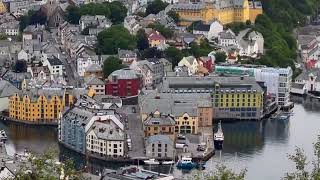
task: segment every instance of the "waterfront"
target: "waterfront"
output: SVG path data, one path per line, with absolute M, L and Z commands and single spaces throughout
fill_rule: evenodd
M 295 146 L 302 147 L 308 155 L 313 155 L 312 144 L 316 139 L 317 134 L 320 134 L 320 102 L 315 99 L 297 97 L 293 97 L 295 103 L 294 114 L 288 123 L 270 120 L 259 122 L 248 121 L 250 122 L 224 123 L 223 128 L 225 135 L 224 149 L 221 153 L 221 159 L 217 151 L 216 156 L 207 162 L 207 170 L 211 170 L 214 165 L 221 161 L 229 167 L 234 168 L 238 170 L 244 168 L 248 168 L 247 179 L 251 180 L 256 179 L 279 179 L 283 177 L 284 173 L 295 167 L 288 159 L 286 154 L 293 153 Z M 9 139 L 7 143 L 7 148 L 10 155 L 16 152 L 21 152 L 26 148 L 38 153 L 44 152 L 47 148 L 59 150 L 56 129 L 47 127 L 32 127 L 24 125 L 15 125 L 13 124 L 7 125 L 0 123 L 0 129 L 5 129 L 8 135 Z M 117 167 L 114 164 L 95 161 L 91 163 L 88 168 L 93 172 L 97 172 L 102 166 Z M 85 161 L 75 154 L 62 148 L 60 157 L 70 156 L 76 158 L 77 165 L 83 165 Z M 181 171 L 174 169 L 173 173 L 180 177 L 189 175 L 187 174 L 182 175 Z M 169 168 L 156 168 L 166 173 L 169 171 Z

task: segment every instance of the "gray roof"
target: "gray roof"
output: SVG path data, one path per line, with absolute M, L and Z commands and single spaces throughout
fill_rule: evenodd
M 85 77 L 85 83 L 88 85 L 105 85 L 105 83 L 101 80 L 95 76 L 93 75 L 92 75 L 88 77 Z
M 157 135 L 149 136 L 147 140 L 146 139 L 147 144 L 151 144 L 153 143 L 160 142 L 168 144 L 172 146 L 173 146 L 174 142 L 173 144 L 172 138 L 171 140 L 170 137 L 165 135 L 159 135 L 161 134 Z
M 110 140 L 118 141 L 122 141 L 125 139 L 125 135 L 115 123 L 109 123 L 105 122 L 95 121 L 91 127 L 91 128 L 99 139 Z
M 137 56 L 136 52 L 135 52 L 131 50 L 125 50 L 119 49 L 118 52 L 118 57 L 121 58 L 128 58 L 128 57 L 132 58 L 137 57 Z
M 49 56 L 48 61 L 52 66 L 63 65 L 62 61 L 56 57 L 54 56 L 51 57 L 50 58 Z
M 75 107 L 70 110 L 66 111 L 67 112 L 63 115 L 63 119 L 66 121 L 75 121 L 84 126 L 85 125 L 89 122 L 94 115 L 94 113 L 87 110 L 83 108 L 82 108 Z
M 181 116 L 186 113 L 190 116 L 194 117 L 198 116 L 198 109 L 196 104 L 192 103 L 175 103 L 173 107 L 173 111 L 172 109 L 174 115 L 177 116 Z
M 305 85 L 305 84 L 296 83 L 292 83 L 292 88 L 299 89 L 303 89 Z
M 102 103 L 120 103 L 122 102 L 121 98 L 117 96 L 105 95 L 96 95 L 92 98 Z
M 303 46 L 304 45 L 308 45 L 311 41 L 316 40 L 316 36 L 312 35 L 299 35 L 298 38 L 298 43 Z
M 139 76 L 137 72 L 133 70 L 126 68 L 118 70 L 117 70 L 113 72 L 109 75 L 108 79 L 111 80 L 113 76 L 117 76 L 117 79 L 134 79 L 139 78 Z
M 316 82 L 320 82 L 320 69 L 316 68 L 317 69 L 314 69 L 302 72 L 295 80 L 302 80 L 300 81 L 306 80 L 304 81 L 308 80 L 310 75 L 315 76 L 316 79 L 315 80 Z
M 36 102 L 40 96 L 45 96 L 49 101 L 54 96 L 58 96 L 61 100 L 64 95 L 65 91 L 65 90 L 61 88 L 40 88 L 42 89 L 36 88 L 34 88 L 30 89 L 21 91 L 18 92 L 19 97 L 21 98 L 26 95 L 29 97 L 31 102 Z
M 92 64 L 90 65 L 86 68 L 86 72 L 97 72 L 102 71 L 102 69 L 100 65 L 96 64 Z
M 147 126 L 157 125 L 158 126 L 171 126 L 169 125 L 174 126 L 175 124 L 175 120 L 171 117 L 167 115 L 152 115 L 152 114 L 148 116 L 144 122 L 144 125 Z
M 224 31 L 222 32 L 220 32 L 219 35 L 220 39 L 234 39 L 237 37 L 230 32 Z
M 19 89 L 18 89 L 10 83 L 9 82 L 5 80 L 1 80 L 0 83 L 0 98 L 5 97 L 9 97 L 13 95 L 18 92 L 19 92 Z
M 169 99 L 145 99 L 141 104 L 141 112 L 144 113 L 148 114 L 153 113 L 156 111 L 158 111 L 164 114 L 172 114 L 172 110 L 173 102 Z
M 204 9 L 205 7 L 205 3 L 177 3 L 172 5 L 171 6 L 172 10 L 197 10 Z

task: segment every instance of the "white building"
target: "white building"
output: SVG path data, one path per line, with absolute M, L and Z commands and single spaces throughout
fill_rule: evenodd
M 124 22 L 124 24 L 123 24 L 126 29 L 132 34 L 136 34 L 138 30 L 142 28 L 142 27 L 139 23 L 139 22 L 141 19 L 140 17 L 133 15 L 131 16 L 129 16 L 125 17 Z
M 218 44 L 221 46 L 225 47 L 232 46 L 236 46 L 238 45 L 237 42 L 235 33 L 233 32 L 229 29 L 226 31 L 220 32 L 218 38 Z
M 189 69 L 192 74 L 195 74 L 197 72 L 199 64 L 198 63 L 198 62 L 195 57 L 191 56 L 187 57 L 184 57 L 178 64 L 178 66 L 185 66 Z
M 239 54 L 241 56 L 246 56 L 255 58 L 264 53 L 264 39 L 261 33 L 260 33 L 256 31 L 249 32 L 250 30 L 249 28 L 239 32 L 239 34 L 236 38 L 237 44 L 238 42 Z
M 43 64 L 44 66 L 48 66 L 51 75 L 57 75 L 62 76 L 63 74 L 64 66 L 61 60 L 54 56 L 48 58 L 47 59 Z
M 19 21 L 10 21 L 12 22 L 7 22 L 0 25 L 0 32 L 2 32 L 9 36 L 15 36 L 19 34 Z
M 208 33 L 208 38 L 210 41 L 213 37 L 214 38 L 218 37 L 220 32 L 223 32 L 223 25 L 218 21 L 217 20 L 213 21 L 210 25 L 210 29 Z
M 313 69 L 315 70 L 310 70 L 306 72 L 304 72 L 298 76 L 295 80 L 295 84 L 301 84 L 305 85 L 306 90 L 312 92 L 320 92 L 320 69 Z

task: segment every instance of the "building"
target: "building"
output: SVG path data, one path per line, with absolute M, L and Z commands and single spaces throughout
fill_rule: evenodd
M 162 44 L 165 44 L 166 42 L 166 40 L 164 36 L 162 35 L 157 31 L 152 31 L 149 35 L 148 33 L 147 39 L 148 37 L 149 47 L 157 47 Z
M 83 77 L 85 74 L 87 68 L 92 64 L 99 64 L 99 58 L 94 51 L 88 48 L 84 48 L 84 49 L 77 57 L 77 71 L 79 75 L 79 76 Z
M 106 93 L 107 95 L 118 96 L 122 98 L 135 97 L 137 97 L 142 86 L 142 80 L 141 75 L 136 72 L 132 70 L 124 68 L 126 69 L 123 69 L 117 70 L 110 74 L 107 80 L 106 85 Z
M 111 157 L 113 158 L 122 157 L 125 155 L 126 141 L 126 136 L 123 129 L 120 129 L 120 127 L 110 119 L 109 119 L 102 121 L 98 120 L 94 122 L 88 131 L 86 137 L 86 148 L 89 153 L 97 155 L 101 157 L 109 158 Z
M 244 22 L 248 21 L 255 22 L 256 17 L 260 14 L 262 14 L 262 7 L 261 2 L 250 2 L 250 4 L 248 0 L 240 0 L 242 1 L 233 0 L 229 1 L 223 0 L 213 3 L 197 2 L 199 3 L 188 3 L 182 2 L 170 5 L 168 9 L 172 10 L 178 13 L 181 20 L 180 25 L 186 26 L 190 24 L 195 21 L 202 21 L 206 23 L 212 22 L 215 19 L 219 21 L 224 25 L 229 23 L 238 22 Z
M 218 44 L 221 46 L 226 47 L 233 46 L 237 47 L 238 46 L 238 42 L 237 42 L 235 33 L 231 30 L 229 29 L 226 31 L 220 32 L 218 36 Z
M 93 75 L 98 78 L 102 78 L 101 79 L 104 77 L 102 67 L 98 64 L 90 64 L 85 70 L 84 77 L 89 77 Z
M 137 61 L 137 53 L 131 50 L 125 50 L 119 49 L 118 52 L 118 57 L 122 62 L 122 64 L 130 65 L 133 61 Z
M 283 106 L 287 106 L 290 102 L 290 93 L 292 78 L 292 70 L 290 67 L 284 68 L 269 68 L 264 66 L 246 65 L 239 65 L 241 66 L 233 65 L 228 65 L 224 66 L 220 65 L 221 66 L 215 66 L 215 73 L 220 74 L 228 75 L 249 76 L 255 78 L 257 82 L 263 82 L 267 89 L 268 96 L 275 98 L 278 105 Z
M 143 123 L 144 125 L 144 129 L 145 137 L 147 137 L 160 134 L 163 135 L 169 136 L 172 140 L 175 140 L 175 122 L 174 118 L 167 114 L 166 115 L 159 113 L 161 112 L 156 112 L 152 114 L 151 114 L 145 119 Z
M 7 10 L 5 6 L 1 0 L 0 5 L 0 14 L 3 14 L 7 12 Z
M 101 80 L 93 75 L 90 76 L 85 78 L 85 86 L 90 89 L 91 88 L 95 90 L 95 94 L 100 95 L 105 95 L 105 83 Z
M 9 101 L 11 96 L 20 91 L 18 89 L 10 83 L 8 81 L 4 80 L 0 80 L 0 112 L 4 111 L 9 109 Z
M 84 15 L 83 17 L 82 15 L 79 21 L 80 26 L 80 30 L 83 31 L 86 29 L 88 29 L 89 35 L 98 35 L 99 32 L 103 31 L 103 30 L 108 28 L 111 27 L 112 23 L 111 21 L 104 16 L 102 15 L 98 15 L 92 16 L 88 15 Z
M 191 56 L 187 56 L 189 57 L 184 57 L 178 64 L 178 66 L 186 66 L 192 74 L 195 74 L 197 72 L 199 64 L 198 63 L 195 57 Z
M 60 88 L 43 88 L 41 89 L 35 88 L 23 91 L 16 93 L 10 97 L 9 104 L 9 114 L 10 118 L 28 121 L 33 122 L 55 122 L 59 118 L 59 114 L 63 112 L 66 108 L 71 106 L 74 102 L 73 95 L 64 89 Z
M 139 23 L 139 22 L 141 19 L 141 17 L 133 15 L 134 16 L 129 16 L 125 17 L 124 22 L 124 24 L 123 24 L 126 29 L 131 33 L 129 34 L 135 34 L 139 31 L 138 30 L 142 28 L 142 27 Z
M 42 5 L 40 10 L 46 15 L 47 19 L 47 25 L 50 27 L 59 27 L 59 25 L 65 22 L 65 13 L 66 9 L 69 5 L 69 3 L 67 2 L 62 2 L 55 0 L 49 0 L 43 6 Z
M 302 57 L 303 62 L 307 63 L 310 61 L 318 61 L 319 59 L 319 52 L 320 54 L 319 45 L 319 41 L 317 40 L 317 36 L 313 35 L 299 35 L 298 38 L 298 49 L 300 53 L 301 59 Z
M 312 70 L 306 71 L 301 73 L 297 78 L 296 76 L 295 82 L 292 88 L 292 90 L 296 90 L 299 89 L 304 90 L 303 93 L 304 94 L 308 92 L 320 92 L 320 73 L 319 69 L 314 69 Z
M 246 29 L 244 30 L 239 32 L 238 36 L 236 37 L 238 45 L 239 45 L 239 55 L 249 57 L 256 58 L 263 54 L 264 52 L 264 39 L 261 33 L 260 33 L 256 31 L 251 31 L 251 29 Z
M 13 21 L 9 21 L 11 22 L 4 23 L 0 25 L 0 32 L 2 32 L 6 34 L 8 36 L 17 36 L 19 33 L 19 21 L 15 21 L 15 20 Z
M 61 60 L 54 56 L 51 57 L 46 58 L 48 59 L 43 64 L 49 68 L 51 76 L 52 75 L 57 75 L 62 76 L 63 74 L 64 69 L 64 65 Z
M 175 128 L 176 133 L 185 134 L 198 134 L 199 130 L 199 124 L 198 109 L 196 104 L 190 103 L 175 103 L 173 107 L 173 108 L 172 112 L 175 118 L 176 125 Z
M 200 57 L 199 56 L 198 61 L 199 66 L 201 66 L 207 69 L 209 73 L 212 73 L 213 71 L 213 65 L 214 61 L 213 63 L 212 58 L 207 56 L 208 57 L 202 56 L 204 57 Z
M 150 158 L 165 160 L 168 159 L 174 159 L 175 155 L 174 156 L 175 149 L 175 145 L 173 140 L 168 137 L 169 136 L 158 134 L 160 135 L 156 135 L 150 136 L 148 137 L 145 143 L 146 149 L 146 156 Z

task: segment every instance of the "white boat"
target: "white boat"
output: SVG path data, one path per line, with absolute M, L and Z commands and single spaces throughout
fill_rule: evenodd
M 154 159 L 150 159 L 148 160 L 144 160 L 144 163 L 150 165 L 159 165 L 160 163 L 160 162 Z
M 222 129 L 221 122 L 219 122 L 218 127 L 218 129 L 216 133 L 214 133 L 214 141 L 215 149 L 219 150 L 222 149 L 223 146 L 224 136 Z
M 170 165 L 175 164 L 175 161 L 171 160 L 173 161 L 163 161 L 162 164 L 165 165 Z
M 7 136 L 4 130 L 0 130 L 0 140 L 3 141 L 7 140 Z

